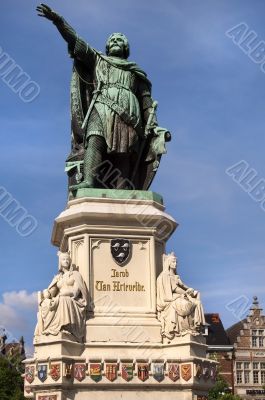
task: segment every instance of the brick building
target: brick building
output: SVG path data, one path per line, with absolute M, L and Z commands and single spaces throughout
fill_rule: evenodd
M 254 297 L 254 300 L 248 316 L 246 318 L 227 329 L 227 335 L 232 345 L 234 345 L 233 367 L 234 375 L 234 393 L 239 395 L 243 399 L 254 400 L 265 399 L 265 391 L 263 387 L 265 384 L 265 317 L 262 313 L 257 297 Z
M 215 313 L 205 314 L 205 319 L 207 324 L 205 333 L 206 337 L 206 342 L 208 346 L 208 357 L 214 359 L 219 362 L 219 374 L 225 379 L 229 386 L 231 392 L 233 392 L 233 346 L 230 342 L 221 320 L 219 314 Z

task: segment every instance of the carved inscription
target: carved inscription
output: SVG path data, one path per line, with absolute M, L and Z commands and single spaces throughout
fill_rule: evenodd
M 126 279 L 130 277 L 129 273 L 127 269 L 120 271 L 116 269 L 112 268 L 110 271 L 110 277 L 111 281 L 107 282 L 102 280 L 97 280 L 95 283 L 95 288 L 97 291 L 104 292 L 108 292 L 112 291 L 117 292 L 123 291 L 121 292 L 142 292 L 146 291 L 144 285 L 137 281 L 136 281 L 131 282 Z M 127 281 L 121 280 L 117 280 L 117 278 L 125 278 L 126 280 Z

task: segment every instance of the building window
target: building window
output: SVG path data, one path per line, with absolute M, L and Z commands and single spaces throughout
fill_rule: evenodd
M 242 363 L 240 362 L 236 362 L 236 369 L 241 369 L 242 367 Z
M 259 382 L 259 372 L 257 371 L 253 371 L 253 382 L 254 384 L 258 384 Z
M 265 371 L 261 371 L 261 384 L 265 384 Z
M 241 371 L 237 371 L 236 375 L 237 377 L 237 384 L 243 383 L 242 382 L 242 372 Z
M 260 368 L 263 369 L 265 369 L 265 362 L 261 362 L 260 364 Z
M 249 368 L 250 370 L 250 363 L 248 362 L 244 362 L 244 369 L 248 370 Z M 264 362 L 264 364 L 265 364 L 265 363 Z
M 250 383 L 250 375 L 249 371 L 244 371 L 244 383 L 246 384 Z
M 257 362 L 253 362 L 253 369 L 255 370 L 259 369 L 259 363 Z
M 264 330 L 252 330 L 252 347 L 264 347 Z

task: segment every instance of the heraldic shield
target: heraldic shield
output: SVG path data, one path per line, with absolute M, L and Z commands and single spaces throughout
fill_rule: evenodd
M 47 365 L 38 365 L 38 378 L 39 378 L 41 382 L 43 382 L 47 379 L 47 375 L 48 371 Z
M 118 265 L 123 266 L 128 260 L 131 254 L 131 244 L 129 240 L 121 238 L 116 238 L 111 240 L 111 253 L 113 258 Z

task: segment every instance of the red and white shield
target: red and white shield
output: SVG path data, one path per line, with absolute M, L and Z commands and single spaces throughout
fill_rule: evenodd
M 84 380 L 86 375 L 86 364 L 79 363 L 74 365 L 74 378 L 78 380 L 80 382 Z
M 35 374 L 35 367 L 33 366 L 27 366 L 25 369 L 25 378 L 27 382 L 31 384 L 34 380 Z
M 138 370 L 137 373 L 139 379 L 144 382 L 146 380 L 149 378 L 149 364 L 147 363 L 140 363 L 136 365 Z
M 117 377 L 118 367 L 116 363 L 106 363 L 105 367 L 105 371 L 106 377 L 108 380 L 112 382 L 117 379 Z
M 50 374 L 51 378 L 55 381 L 59 380 L 59 379 L 61 375 L 61 366 L 58 362 L 57 364 L 51 364 L 50 367 Z
M 173 363 L 169 363 L 168 366 L 168 375 L 170 379 L 174 382 L 178 380 L 180 377 L 179 364 Z

